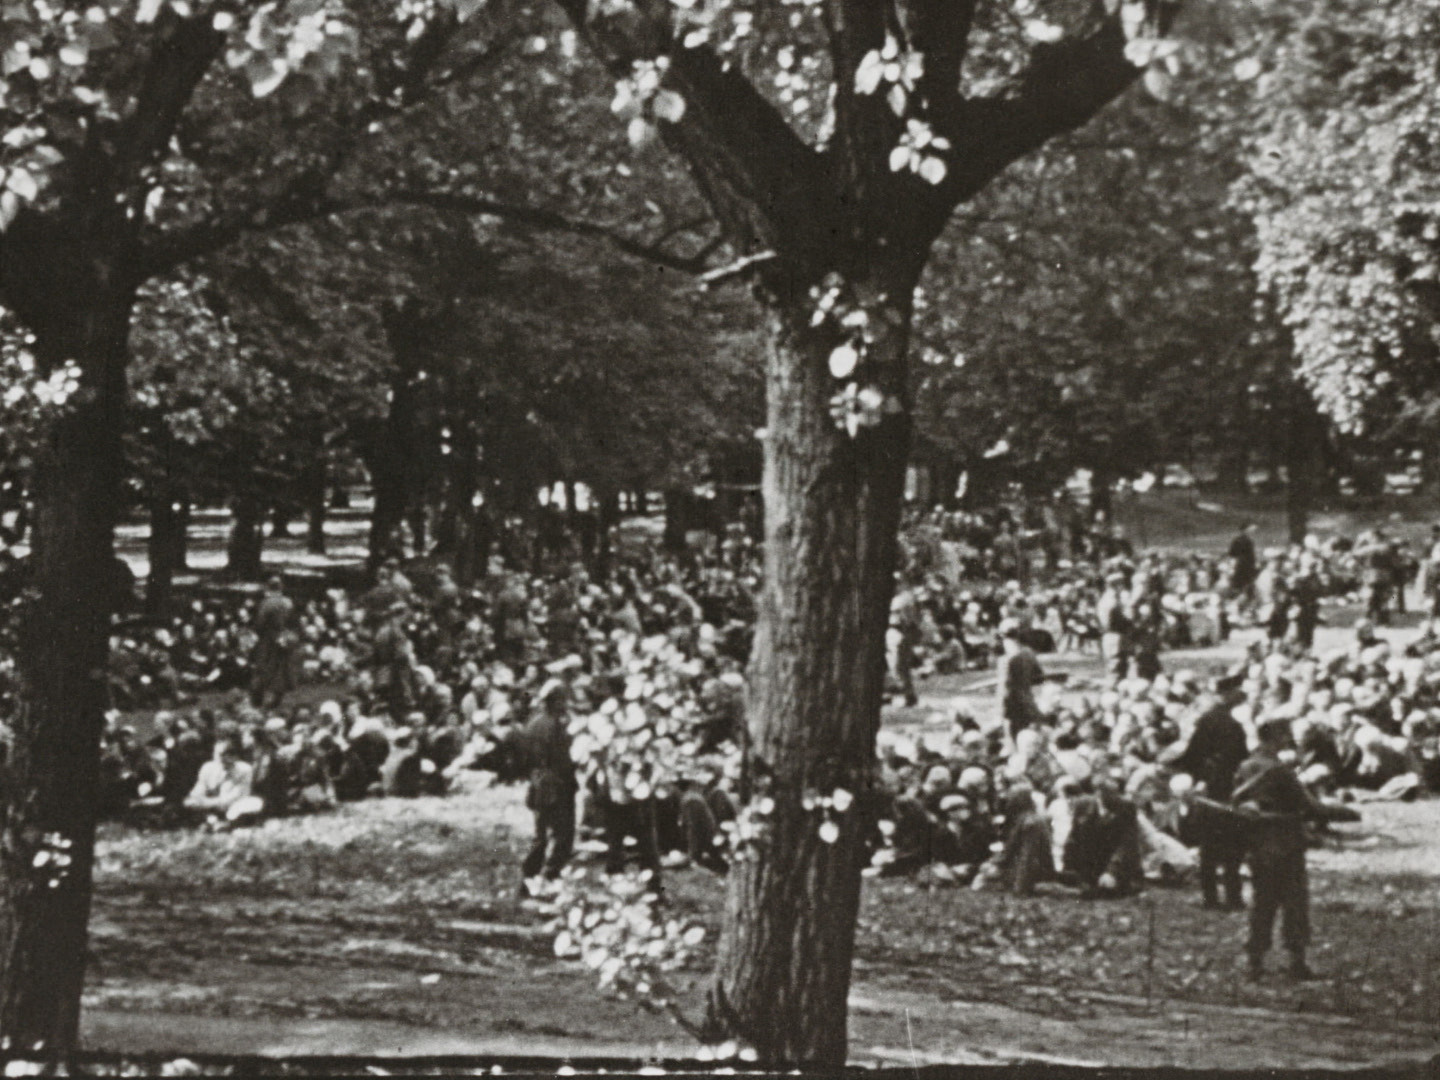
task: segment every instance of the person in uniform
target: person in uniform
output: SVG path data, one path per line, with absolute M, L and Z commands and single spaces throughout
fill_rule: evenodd
M 295 655 L 299 640 L 294 630 L 295 604 L 283 593 L 283 583 L 280 575 L 273 575 L 268 579 L 265 591 L 256 611 L 255 624 L 256 641 L 252 655 L 252 703 L 261 708 L 277 708 L 295 685 Z
M 1258 748 L 1238 767 L 1231 801 L 1252 818 L 1249 857 L 1253 895 L 1246 948 L 1251 979 L 1263 977 L 1265 955 L 1270 951 L 1275 915 L 1280 912 L 1282 944 L 1290 956 L 1289 975 L 1297 979 L 1315 978 L 1305 959 L 1310 938 L 1305 819 L 1319 815 L 1319 809 L 1291 765 L 1281 758 L 1284 751 L 1293 747 L 1291 724 L 1288 719 L 1274 718 L 1262 722 L 1257 730 Z

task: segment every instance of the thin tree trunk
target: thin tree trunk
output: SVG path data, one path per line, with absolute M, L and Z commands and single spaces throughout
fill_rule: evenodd
M 114 531 L 120 498 L 128 323 L 132 294 L 117 287 L 87 310 L 79 294 L 56 361 L 73 356 L 82 366 L 84 394 L 73 399 L 36 456 L 31 593 L 20 623 L 21 706 L 11 720 L 13 737 L 3 783 L 4 817 L 0 848 L 0 1028 L 11 1047 L 66 1052 L 77 1040 L 91 894 L 101 731 L 107 702 L 105 677 L 112 591 L 99 586 L 111 579 Z
M 294 508 L 287 504 L 275 504 L 271 509 L 271 537 L 276 538 L 289 538 L 291 534 L 291 525 L 294 515 Z
M 690 523 L 693 498 L 689 492 L 679 488 L 668 488 L 663 491 L 664 509 L 664 524 L 661 541 L 661 545 L 664 550 L 674 552 L 683 551 L 686 547 L 686 539 Z
M 1220 453 L 1217 470 L 1217 482 L 1220 489 L 1224 494 L 1243 496 L 1249 493 L 1250 448 L 1247 439 L 1237 437 L 1233 445 Z
M 254 494 L 243 494 L 235 498 L 232 508 L 232 524 L 227 543 L 226 575 L 239 580 L 257 580 L 261 577 L 264 539 L 264 507 Z
M 892 594 L 909 434 L 908 418 L 897 414 L 853 438 L 837 428 L 828 404 L 838 388 L 826 365 L 830 344 L 805 330 L 801 314 L 787 321 L 772 312 L 767 353 L 768 409 L 763 486 L 766 510 L 765 570 L 749 679 L 744 799 L 772 798 L 766 836 L 749 856 L 735 861 L 728 878 L 726 918 L 708 1010 L 710 1028 L 755 1046 L 763 1061 L 840 1065 L 846 1060 L 846 1019 L 855 929 L 866 850 L 859 818 L 871 787 L 884 677 L 884 643 Z M 856 797 L 832 844 L 821 838 L 821 814 L 804 808 L 806 794 L 828 795 L 839 787 Z M 902 395 L 908 310 L 888 340 L 873 347 L 891 358 L 888 376 Z M 910 296 L 909 288 L 891 288 L 888 296 Z
M 478 465 L 479 449 L 472 426 L 462 421 L 455 426 L 449 481 L 447 486 L 445 512 L 441 520 L 446 523 L 443 529 L 437 525 L 437 548 L 451 554 L 455 580 L 460 587 L 467 588 L 473 584 L 484 565 L 483 556 L 478 550 L 479 508 L 476 501 L 480 478 Z M 443 533 L 449 534 L 447 543 Z
M 618 493 L 608 490 L 596 493 L 597 533 L 595 547 L 594 561 L 591 571 L 596 580 L 603 582 L 608 580 L 610 571 L 612 554 L 611 533 L 613 527 L 620 518 L 619 501 L 620 497 Z
M 305 476 L 306 550 L 311 555 L 324 555 L 328 549 L 325 531 L 327 519 L 327 469 L 323 453 L 317 452 L 315 460 Z
M 151 501 L 149 513 L 150 527 L 147 548 L 149 567 L 145 591 L 145 613 L 151 617 L 162 618 L 168 615 L 173 595 L 173 582 L 183 556 L 187 514 L 183 514 L 183 505 L 167 490 Z
M 1310 515 L 1313 510 L 1318 489 L 1326 431 L 1324 421 L 1309 393 L 1298 386 L 1292 391 L 1290 417 L 1285 446 L 1287 482 L 1286 493 L 1286 510 L 1289 539 L 1293 543 L 1302 543 L 1308 531 Z

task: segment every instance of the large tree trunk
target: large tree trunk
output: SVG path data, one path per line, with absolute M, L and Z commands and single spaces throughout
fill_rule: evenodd
M 10 1047 L 65 1052 L 77 1039 L 92 883 L 100 741 L 107 698 L 105 675 L 113 591 L 101 585 L 112 580 L 113 536 L 122 482 L 122 432 L 130 293 L 116 284 L 86 305 L 87 295 L 71 295 L 73 319 L 57 331 L 58 343 L 47 342 L 41 326 L 39 346 L 51 362 L 74 357 L 82 366 L 82 393 L 72 399 L 36 458 L 31 593 L 24 613 L 19 657 L 23 703 L 13 719 L 13 738 L 3 784 L 4 818 L 0 841 L 4 869 L 0 907 L 0 1028 Z M 97 258 L 94 269 L 103 281 L 107 278 Z
M 865 847 L 859 816 L 871 787 L 884 677 L 884 642 L 893 587 L 909 431 L 908 417 L 895 414 L 853 438 L 837 427 L 828 403 L 840 387 L 826 369 L 831 342 L 807 329 L 803 313 L 786 318 L 771 313 L 767 356 L 768 414 L 763 485 L 765 502 L 765 573 L 750 671 L 743 798 L 773 798 L 766 836 L 751 856 L 736 860 L 728 879 L 726 918 L 707 1018 L 712 1029 L 751 1044 L 765 1061 L 841 1065 L 847 1056 L 847 1001 Z M 820 837 L 821 816 L 803 806 L 806 793 L 829 794 L 839 787 L 856 796 L 832 844 Z M 908 307 L 887 340 L 873 346 L 891 390 L 903 396 Z M 909 288 L 892 288 L 887 295 L 909 297 Z

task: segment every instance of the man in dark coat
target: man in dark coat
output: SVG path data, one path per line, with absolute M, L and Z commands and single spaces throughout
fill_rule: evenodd
M 1246 948 L 1251 979 L 1263 976 L 1264 959 L 1272 943 L 1273 926 L 1277 912 L 1282 915 L 1281 940 L 1290 957 L 1289 974 L 1298 980 L 1315 977 L 1305 962 L 1310 935 L 1308 885 L 1305 857 L 1305 820 L 1323 814 L 1290 765 L 1280 759 L 1281 753 L 1294 744 L 1289 720 L 1273 719 L 1261 723 L 1258 730 L 1259 747 L 1237 770 L 1232 802 L 1252 818 L 1249 855 L 1253 897 Z
M 1253 587 L 1258 571 L 1257 554 L 1254 538 L 1256 527 L 1253 522 L 1246 522 L 1229 546 L 1228 555 L 1232 563 L 1232 584 L 1236 593 L 1242 596 L 1248 595 Z
M 1018 620 L 1006 619 L 999 628 L 1003 653 L 998 663 L 997 686 L 1001 713 L 1006 731 L 1012 743 L 1019 732 L 1044 720 L 1034 695 L 1034 689 L 1047 678 L 1033 651 L 1021 642 L 1022 628 Z
M 571 740 L 568 730 L 568 691 L 557 679 L 543 687 L 537 699 L 538 713 L 521 727 L 507 734 L 498 746 L 475 760 L 473 767 L 492 771 L 503 781 L 526 775 L 530 778 L 526 804 L 535 816 L 535 837 L 521 867 L 526 881 L 543 873 L 548 880 L 557 878 L 573 853 L 576 830 L 576 798 L 579 786 L 571 753 Z M 529 894 L 522 883 L 522 894 Z
M 1233 716 L 1229 698 L 1211 691 L 1200 703 L 1203 710 L 1196 720 L 1188 738 L 1174 743 L 1160 757 L 1161 763 L 1191 776 L 1205 787 L 1205 795 L 1216 802 L 1228 803 L 1232 795 L 1236 770 L 1247 755 L 1247 739 L 1243 726 Z M 1243 907 L 1240 866 L 1245 854 L 1245 837 L 1225 814 L 1207 814 L 1203 805 L 1192 807 L 1189 817 L 1190 832 L 1185 839 L 1199 846 L 1199 875 L 1204 905 L 1208 908 L 1219 907 L 1217 876 L 1223 882 L 1226 905 L 1234 910 Z
M 252 701 L 258 708 L 277 708 L 295 685 L 295 659 L 299 638 L 294 629 L 295 606 L 283 592 L 283 582 L 278 574 L 269 578 L 255 617 L 256 642 L 252 656 Z

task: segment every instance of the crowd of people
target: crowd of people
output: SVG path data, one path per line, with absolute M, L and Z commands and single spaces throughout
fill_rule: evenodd
M 1311 831 L 1354 812 L 1345 801 L 1440 790 L 1440 624 L 1428 622 L 1415 642 L 1397 650 L 1361 621 L 1353 648 L 1318 657 L 1311 646 L 1321 597 L 1362 594 L 1369 612 L 1388 615 L 1403 584 L 1373 604 L 1372 543 L 1311 542 L 1282 552 L 1256 552 L 1247 529 L 1223 558 L 1134 552 L 1089 540 L 1081 559 L 1041 554 L 1021 580 L 991 554 L 952 577 L 944 568 L 948 543 L 976 544 L 973 520 L 960 541 L 907 533 L 906 561 L 891 618 L 890 663 L 897 698 L 914 700 L 916 676 L 996 664 L 999 723 L 944 718 L 919 739 L 882 730 L 879 775 L 864 813 L 874 872 L 1028 893 L 1043 888 L 1122 896 L 1151 882 L 1197 878 L 1206 904 L 1240 904 L 1239 869 L 1253 827 L 1234 804 L 1236 780 L 1252 750 L 1266 750 L 1298 779 Z M 218 671 L 235 688 L 217 704 L 167 707 L 142 723 L 117 704 L 104 751 L 104 810 L 228 828 L 266 816 L 312 811 L 373 795 L 441 794 L 468 768 L 527 784 L 537 832 L 522 869 L 526 881 L 556 876 L 573 855 L 578 830 L 592 828 L 613 871 L 636 859 L 659 886 L 663 866 L 686 861 L 723 873 L 740 808 L 738 739 L 758 565 L 755 546 L 738 531 L 704 555 L 632 550 L 603 584 L 575 563 L 547 576 L 510 571 L 497 561 L 476 588 L 460 589 L 445 570 L 382 566 L 368 592 L 333 591 L 297 605 L 278 578 L 230 620 L 214 601 L 198 602 L 164 632 L 170 671 Z M 1263 628 L 1234 670 L 1207 677 L 1163 671 L 1164 648 L 1222 640 L 1239 624 Z M 1038 701 L 1045 675 L 1037 655 L 1058 648 L 1100 650 L 1106 676 Z M 296 705 L 292 692 L 303 682 L 324 682 L 334 696 Z M 1260 890 L 1287 903 L 1284 876 Z M 167 678 L 168 693 L 184 695 L 186 680 Z

